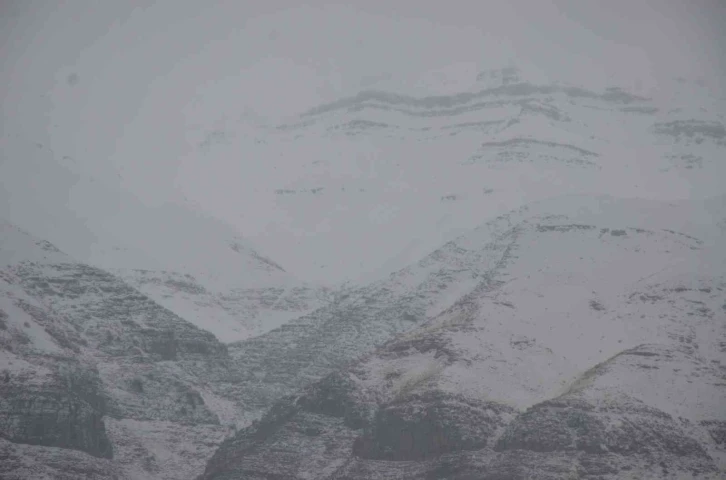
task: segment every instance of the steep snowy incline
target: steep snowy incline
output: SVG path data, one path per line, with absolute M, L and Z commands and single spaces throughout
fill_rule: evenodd
M 448 479 L 679 478 L 715 479 L 726 473 L 723 429 L 726 424 L 724 347 L 726 340 L 726 232 L 713 221 L 724 213 L 724 196 L 701 202 L 660 202 L 585 196 L 568 196 L 530 205 L 487 224 L 454 241 L 443 250 L 468 252 L 469 271 L 486 266 L 478 262 L 507 237 L 497 269 L 442 313 L 301 391 L 278 402 L 263 418 L 221 445 L 201 478 L 372 479 Z M 358 331 L 365 331 L 368 322 L 360 321 Z
M 212 335 L 167 310 L 116 277 L 100 269 L 77 262 L 46 241 L 37 239 L 5 221 L 0 222 L 0 477 L 10 479 L 40 478 L 69 479 L 83 478 L 164 479 L 191 478 L 201 472 L 208 456 L 236 424 L 246 424 L 244 405 L 237 402 L 236 373 L 226 347 Z
M 71 160 L 54 158 L 52 152 L 29 145 L 25 152 L 14 147 L 13 156 L 0 163 L 0 177 L 4 179 L 0 192 L 0 215 L 41 238 L 46 238 L 79 260 L 115 273 L 167 308 L 226 342 L 238 340 L 270 330 L 325 303 L 329 295 L 328 289 L 303 282 L 263 255 L 229 226 L 188 206 L 177 204 L 146 205 L 133 196 L 116 188 L 99 174 L 91 175 Z
M 726 167 L 721 160 L 726 154 L 726 104 L 693 83 L 663 85 L 672 95 L 655 92 L 635 94 L 616 88 L 597 91 L 577 86 L 539 82 L 513 69 L 502 72 L 483 72 L 479 81 L 463 92 L 416 96 L 387 90 L 369 91 L 315 108 L 289 124 L 263 127 L 229 121 L 198 137 L 199 147 L 184 160 L 178 176 L 179 186 L 204 209 L 241 227 L 271 255 L 295 272 L 323 281 L 351 279 L 362 284 L 383 278 L 491 217 L 532 202 L 564 194 L 603 194 L 617 197 L 674 200 L 696 197 L 703 198 L 723 193 L 719 179 L 726 175 Z

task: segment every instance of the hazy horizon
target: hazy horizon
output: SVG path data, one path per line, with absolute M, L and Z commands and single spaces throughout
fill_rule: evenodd
M 134 195 L 150 207 L 187 201 L 226 221 L 272 254 L 290 251 L 290 242 L 277 245 L 263 223 L 276 221 L 261 197 L 234 190 L 234 178 L 224 172 L 245 172 L 264 188 L 282 188 L 293 174 L 272 178 L 253 166 L 212 168 L 200 175 L 203 164 L 242 153 L 231 151 L 206 157 L 197 147 L 209 132 L 241 131 L 248 124 L 278 124 L 312 107 L 372 88 L 389 89 L 420 95 L 466 91 L 479 71 L 514 66 L 541 82 L 564 82 L 598 90 L 616 85 L 641 96 L 669 96 L 676 77 L 687 78 L 715 98 L 725 97 L 726 39 L 718 27 L 726 23 L 724 3 L 713 0 L 685 4 L 677 1 L 599 2 L 555 1 L 474 2 L 351 2 L 345 5 L 322 2 L 204 2 L 178 1 L 97 3 L 78 1 L 3 1 L 0 37 L 4 45 L 1 61 L 3 160 L 18 162 L 35 143 L 43 147 L 35 153 L 76 168 Z M 313 248 L 301 246 L 301 256 Z
M 364 0 L 296 2 L 292 0 L 0 0 L 0 477 L 7 480 L 92 478 L 101 480 L 340 479 L 668 479 L 717 480 L 726 476 L 726 0 Z

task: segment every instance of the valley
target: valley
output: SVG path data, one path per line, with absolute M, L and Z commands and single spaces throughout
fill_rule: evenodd
M 175 172 L 181 198 L 152 203 L 131 192 L 143 189 L 143 178 L 117 180 L 113 164 L 90 167 L 18 138 L 7 139 L 0 175 L 0 477 L 11 479 L 413 479 L 719 479 L 726 471 L 726 205 L 722 178 L 726 178 L 726 103 L 697 84 L 674 80 L 670 96 L 533 81 L 516 68 L 483 71 L 461 91 L 414 96 L 395 89 L 369 90 L 315 107 L 282 124 L 242 121 L 203 132 Z

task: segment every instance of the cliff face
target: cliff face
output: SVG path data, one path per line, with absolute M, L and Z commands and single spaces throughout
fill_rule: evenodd
M 510 239 L 492 280 L 480 283 L 431 320 L 391 340 L 355 362 L 277 403 L 262 419 L 223 443 L 207 466 L 203 479 L 257 478 L 262 479 L 328 478 L 333 479 L 408 478 L 412 479 L 719 478 L 726 465 L 722 437 L 726 367 L 723 363 L 726 277 L 718 240 L 696 238 L 694 225 L 679 232 L 666 227 L 679 219 L 699 223 L 698 215 L 677 205 L 574 197 L 543 203 L 509 214 L 451 243 L 452 251 L 487 252 L 504 237 Z M 490 235 L 499 225 L 508 227 L 498 235 Z
M 54 370 L 41 385 L 32 385 L 32 374 L 6 375 L 2 382 L 2 425 L 3 437 L 13 442 L 34 445 L 54 446 L 82 451 L 101 458 L 112 458 L 113 452 L 104 423 L 103 417 L 106 413 L 105 402 L 99 391 L 98 372 L 86 369 L 69 361 L 65 368 Z

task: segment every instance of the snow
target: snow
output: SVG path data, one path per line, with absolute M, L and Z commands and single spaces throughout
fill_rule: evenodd
M 214 425 L 200 425 L 188 426 L 170 422 L 156 421 L 148 422 L 129 419 L 118 420 L 108 418 L 106 422 L 110 437 L 117 447 L 114 457 L 114 463 L 125 467 L 125 472 L 131 480 L 147 480 L 152 474 L 154 478 L 174 479 L 181 478 L 193 478 L 203 471 L 204 465 L 212 450 L 224 439 L 228 428 Z M 145 458 L 139 459 L 139 452 L 143 452 Z
M 64 155 L 21 138 L 2 139 L 12 158 L 0 167 L 0 175 L 8 179 L 3 189 L 1 215 L 42 238 L 47 238 L 73 257 L 106 268 L 140 268 L 208 274 L 226 284 L 277 284 L 296 277 L 330 286 L 348 280 L 361 284 L 382 278 L 488 218 L 531 202 L 565 194 L 592 193 L 624 198 L 677 199 L 710 197 L 723 191 L 719 180 L 723 175 L 722 146 L 710 140 L 689 143 L 653 132 L 655 123 L 694 118 L 722 122 L 725 105 L 710 97 L 706 90 L 687 81 L 673 98 L 661 95 L 627 104 L 596 97 L 604 91 L 589 92 L 593 97 L 572 97 L 566 85 L 544 84 L 536 75 L 514 70 L 512 83 L 528 81 L 529 94 L 492 93 L 503 84 L 502 72 L 488 72 L 476 81 L 472 63 L 452 62 L 420 78 L 421 89 L 397 97 L 382 93 L 365 93 L 335 102 L 281 126 L 251 123 L 247 115 L 212 125 L 197 125 L 187 133 L 197 146 L 181 156 L 173 175 L 177 191 L 167 202 L 130 195 L 151 187 L 112 166 L 57 158 Z M 241 235 L 244 252 L 255 251 L 282 265 L 288 274 L 263 268 L 245 253 L 237 254 L 228 247 Z M 496 143 L 516 140 L 521 143 L 509 147 L 507 157 Z M 44 201 L 31 193 L 42 190 Z
M 151 269 L 206 273 L 214 280 L 225 285 L 276 285 L 282 282 L 295 282 L 294 278 L 274 263 L 269 263 L 255 252 L 254 247 L 233 228 L 191 206 L 174 203 L 147 204 L 105 179 L 93 175 L 79 168 L 75 171 L 48 157 L 45 152 L 29 148 L 25 155 L 17 155 L 0 165 L 0 175 L 4 180 L 0 216 L 38 237 L 50 241 L 73 258 L 104 268 Z
M 0 175 L 4 180 L 0 195 L 0 248 L 0 263 L 8 265 L 22 261 L 53 263 L 68 263 L 73 259 L 113 272 L 158 302 L 199 327 L 209 330 L 225 342 L 237 341 L 272 329 L 319 306 L 318 286 L 300 280 L 274 261 L 264 256 L 235 229 L 189 205 L 170 203 L 150 205 L 114 185 L 109 179 L 111 172 L 88 172 L 81 166 L 54 161 L 44 150 L 28 147 L 27 155 L 15 157 L 0 164 Z M 287 291 L 294 287 L 309 289 L 307 303 L 302 309 L 266 309 L 260 305 L 266 289 Z M 145 274 L 165 280 L 195 284 L 198 294 L 180 291 L 167 285 L 145 281 Z M 234 291 L 251 290 L 244 299 L 234 300 Z M 30 242 L 23 236 L 30 234 L 35 238 Z
M 27 295 L 19 295 L 7 291 L 3 280 L 0 284 L 0 310 L 4 311 L 8 317 L 6 321 L 9 327 L 21 332 L 24 336 L 28 338 L 33 350 L 39 353 L 48 354 L 55 354 L 62 353 L 62 350 L 44 328 L 35 321 L 32 316 L 16 306 L 13 300 L 20 299 L 27 300 Z
M 627 104 L 611 103 L 600 98 L 569 98 L 563 85 L 560 92 L 482 97 L 491 104 L 475 107 L 477 99 L 453 104 L 470 110 L 424 116 L 419 114 L 448 111 L 444 107 L 453 97 L 401 96 L 401 104 L 387 102 L 384 94 L 364 94 L 316 109 L 317 113 L 302 117 L 304 123 L 282 129 L 229 125 L 230 137 L 208 150 L 192 152 L 184 158 L 177 177 L 181 188 L 204 209 L 243 229 L 271 256 L 307 278 L 326 283 L 347 280 L 363 283 L 381 278 L 452 237 L 499 213 L 531 202 L 566 194 L 605 194 L 620 198 L 670 199 L 705 198 L 723 192 L 717 180 L 723 173 L 721 146 L 706 142 L 692 147 L 703 152 L 702 168 L 675 167 L 670 157 L 681 148 L 668 137 L 657 142 L 651 126 L 669 117 L 660 98 Z M 499 156 L 500 149 L 481 146 L 516 139 L 537 142 L 508 148 L 523 157 L 515 162 Z M 562 118 L 558 121 L 534 110 L 523 113 L 525 105 L 555 109 Z M 712 101 L 701 93 L 686 101 L 696 105 L 710 105 Z M 622 111 L 627 107 L 653 108 L 655 113 L 634 111 Z M 483 121 L 502 122 L 476 127 L 464 124 Z M 255 209 L 240 209 L 239 205 L 254 205 Z M 469 67 L 453 65 L 453 72 Z M 595 155 L 583 156 L 582 151 L 591 151 Z
M 717 364 L 721 366 L 726 230 L 723 147 L 719 139 L 659 132 L 655 125 L 676 120 L 705 119 L 722 123 L 724 108 L 695 88 L 674 99 L 657 98 L 617 104 L 594 94 L 576 98 L 563 86 L 519 85 L 527 94 L 501 89 L 503 72 L 480 76 L 471 63 L 453 63 L 414 79 L 404 95 L 369 92 L 328 104 L 281 126 L 228 122 L 192 134 L 198 148 L 184 155 L 174 177 L 178 195 L 153 202 L 154 194 L 136 197 L 145 182 L 131 177 L 120 179 L 114 166 L 58 160 L 54 151 L 15 139 L 3 138 L 14 156 L 0 164 L 0 217 L 0 267 L 0 309 L 8 315 L 8 332 L 28 340 L 23 354 L 55 354 L 64 352 L 45 328 L 17 305 L 20 299 L 49 312 L 71 306 L 74 300 L 58 298 L 49 306 L 21 291 L 9 267 L 32 262 L 39 275 L 73 259 L 108 270 L 156 302 L 226 343 L 258 337 L 336 298 L 316 285 L 379 285 L 401 303 L 415 290 L 429 322 L 394 341 L 434 339 L 466 361 L 442 359 L 430 351 L 383 359 L 373 355 L 363 362 L 368 372 L 356 380 L 386 397 L 428 387 L 524 409 L 563 394 L 584 395 L 593 402 L 643 402 L 670 414 L 698 420 L 723 417 Z M 247 410 L 206 384 L 193 385 L 220 424 L 186 427 L 160 420 L 108 419 L 108 431 L 118 453 L 117 462 L 134 478 L 189 478 L 200 471 L 218 442 L 259 416 L 260 408 Z M 42 381 L 44 369 L 5 349 L 0 352 L 1 368 Z M 129 366 L 107 358 L 95 359 L 103 379 L 129 377 Z M 110 384 L 109 395 L 140 410 L 143 403 L 131 392 Z M 161 365 L 162 372 L 184 383 L 190 374 L 172 365 Z M 656 359 L 623 353 L 635 348 L 649 348 L 664 353 Z M 307 353 L 300 341 L 284 337 L 286 350 Z M 299 375 L 315 381 L 318 356 Z M 105 319 L 92 317 L 83 323 L 88 332 L 100 327 Z M 155 319 L 140 316 L 131 320 L 151 327 Z M 138 451 L 149 453 L 147 467 L 139 465 Z M 340 345 L 325 345 L 330 353 L 346 346 L 343 334 Z
M 6 220 L 0 217 L 0 265 L 5 266 L 13 265 L 22 261 L 43 263 L 66 262 L 71 261 L 69 257 L 56 249 L 53 245 L 44 240 L 33 238 L 26 232 L 20 229 Z
M 570 195 L 534 203 L 455 239 L 453 248 L 486 251 L 495 239 L 511 239 L 506 261 L 493 274 L 500 287 L 473 296 L 476 307 L 475 313 L 461 313 L 456 308 L 397 338 L 397 342 L 436 341 L 439 348 L 422 354 L 412 349 L 398 355 L 375 354 L 361 362 L 365 374 L 354 368 L 366 388 L 395 392 L 397 387 L 387 378 L 418 378 L 427 370 L 437 370 L 417 388 L 434 388 L 477 399 L 486 399 L 522 409 L 579 389 L 596 403 L 609 396 L 626 394 L 670 414 L 698 421 L 723 417 L 721 374 L 715 364 L 723 361 L 723 294 L 726 283 L 725 233 L 710 220 L 724 197 L 715 197 L 703 202 L 618 199 L 606 196 Z M 663 352 L 650 367 L 638 366 L 651 357 L 619 355 L 647 344 Z M 601 362 L 614 365 L 584 384 L 580 379 Z
M 213 333 L 217 338 L 226 342 L 238 341 L 252 336 L 252 330 L 223 307 L 213 295 L 206 295 L 201 299 L 202 295 L 194 293 L 188 294 L 172 290 L 164 285 L 138 281 L 137 278 L 140 274 L 135 271 L 117 270 L 117 274 L 144 294 L 156 300 L 159 304 L 176 313 L 186 320 L 201 328 Z
M 29 379 L 34 380 L 41 386 L 43 382 L 42 380 L 48 377 L 51 373 L 51 371 L 47 369 L 41 368 L 37 365 L 29 363 L 19 356 L 11 352 L 4 350 L 0 351 L 0 364 L 2 373 L 9 372 L 15 375 L 22 375 Z

